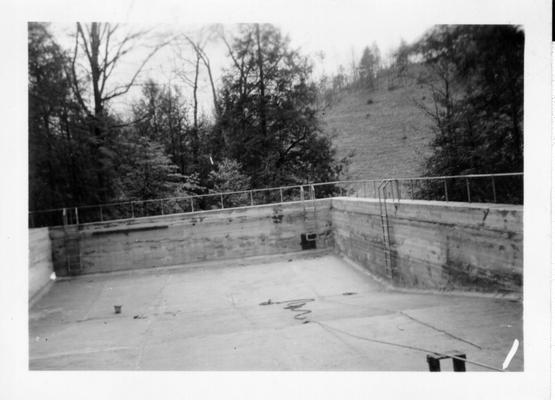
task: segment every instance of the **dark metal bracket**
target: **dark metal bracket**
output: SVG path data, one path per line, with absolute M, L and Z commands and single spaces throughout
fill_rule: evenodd
M 434 372 L 441 372 L 440 360 L 445 359 L 451 358 L 453 363 L 453 370 L 456 372 L 466 372 L 466 362 L 464 361 L 466 358 L 466 354 L 457 351 L 453 351 L 445 354 L 428 354 L 426 357 L 427 362 L 429 367 L 429 371 Z

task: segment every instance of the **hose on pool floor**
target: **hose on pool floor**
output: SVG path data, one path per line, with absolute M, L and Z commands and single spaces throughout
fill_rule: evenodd
M 309 323 L 314 323 L 331 333 L 336 332 L 357 339 L 380 344 L 417 351 L 429 354 L 433 354 L 458 360 L 484 368 L 500 372 L 505 372 L 504 370 L 490 365 L 475 361 L 449 354 L 444 353 L 434 350 L 388 341 L 360 336 L 332 326 L 316 320 L 309 319 L 305 316 L 313 311 L 303 308 L 307 303 L 315 301 L 314 297 L 305 299 L 296 299 L 273 302 L 270 298 L 268 301 L 260 303 L 259 305 L 263 306 L 275 304 L 279 305 L 284 304 L 288 304 L 283 308 L 291 311 L 296 312 L 294 318 L 303 322 L 304 324 Z M 418 322 L 421 322 L 413 317 L 408 317 Z M 441 331 L 451 336 L 454 336 L 444 331 Z
M 308 303 L 316 300 L 313 298 L 308 298 L 306 299 L 297 299 L 274 302 L 270 300 L 266 302 L 260 303 L 260 305 L 283 304 L 288 304 L 283 308 L 294 312 L 298 312 L 294 317 L 295 319 L 303 321 L 308 322 L 305 315 L 313 312 L 309 309 L 302 309 Z

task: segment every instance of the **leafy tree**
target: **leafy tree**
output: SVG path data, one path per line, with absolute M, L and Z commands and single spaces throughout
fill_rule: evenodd
M 96 188 L 90 177 L 89 168 L 94 161 L 90 151 L 92 144 L 88 137 L 84 123 L 85 117 L 72 94 L 69 78 L 67 74 L 68 58 L 50 34 L 47 24 L 37 23 L 28 23 L 28 56 L 29 134 L 29 206 L 31 210 L 44 209 L 82 204 L 89 200 Z
M 371 48 L 367 46 L 364 48 L 362 56 L 359 65 L 359 71 L 360 81 L 362 84 L 362 86 L 371 89 L 376 89 L 376 79 L 379 71 L 381 59 L 380 51 L 375 42 L 374 41 Z
M 133 117 L 136 122 L 132 126 L 135 134 L 149 139 L 163 145 L 165 153 L 168 154 L 173 163 L 179 167 L 179 172 L 187 177 L 197 174 L 201 184 L 199 188 L 207 184 L 208 175 L 211 169 L 210 154 L 210 145 L 208 141 L 208 133 L 211 127 L 205 118 L 198 118 L 195 127 L 195 122 L 191 123 L 189 119 L 189 107 L 185 98 L 177 87 L 162 86 L 149 79 L 143 87 L 142 97 L 133 104 Z
M 241 172 L 241 165 L 237 161 L 226 158 L 216 164 L 216 169 L 210 172 L 209 179 L 213 191 L 218 193 L 240 191 L 250 189 L 250 178 Z M 249 194 L 245 193 L 225 195 L 223 199 L 226 206 L 244 206 L 250 204 Z
M 63 72 L 63 66 L 66 61 L 62 51 L 52 39 L 45 26 L 37 23 L 29 23 L 29 55 L 28 59 L 29 77 L 29 137 L 30 155 L 29 159 L 30 187 L 30 208 L 54 206 L 63 202 L 63 185 L 57 171 L 59 167 L 56 154 L 58 146 L 57 126 L 53 126 L 55 120 L 62 111 L 68 91 L 67 82 Z
M 213 190 L 217 192 L 240 191 L 250 189 L 250 178 L 241 172 L 241 165 L 237 161 L 225 158 L 222 161 L 218 162 L 215 170 L 211 171 L 209 176 L 212 183 Z
M 332 83 L 332 87 L 335 92 L 336 92 L 345 88 L 347 81 L 347 75 L 345 74 L 345 70 L 343 66 L 344 65 L 340 65 L 338 69 L 338 70 L 337 74 L 333 76 Z
M 165 153 L 162 145 L 144 137 L 132 135 L 128 132 L 129 137 L 123 143 L 120 155 L 122 162 L 120 168 L 120 187 L 124 198 L 131 199 L 151 199 L 181 195 L 186 193 L 186 178 L 178 172 L 178 168 Z
M 393 56 L 393 67 L 395 71 L 397 78 L 404 81 L 408 72 L 409 63 L 410 47 L 405 40 L 401 40 L 399 47 L 394 51 Z
M 193 154 L 198 150 L 198 139 L 193 129 L 189 125 L 187 115 L 187 107 L 179 89 L 162 86 L 150 79 L 143 87 L 142 96 L 132 107 L 133 118 L 137 121 L 134 125 L 136 134 L 162 144 L 166 153 L 170 155 L 173 162 L 178 165 L 181 173 L 186 174 L 190 172 Z
M 317 87 L 311 80 L 311 66 L 308 59 L 289 47 L 289 39 L 283 36 L 277 28 L 271 25 L 241 25 L 239 35 L 227 46 L 234 65 L 224 74 L 220 96 L 221 102 L 221 113 L 215 131 L 221 150 L 217 157 L 222 158 L 224 154 L 236 160 L 242 165 L 244 173 L 251 178 L 253 186 L 258 187 L 292 183 L 328 180 L 335 177 L 331 172 L 334 161 L 330 143 L 322 137 L 316 113 Z M 309 149 L 314 145 L 325 150 L 317 154 Z
M 516 172 L 523 170 L 523 130 L 522 126 L 523 100 L 523 69 L 524 33 L 519 27 L 504 25 L 478 26 L 464 25 L 460 26 L 438 26 L 429 31 L 415 46 L 414 50 L 424 61 L 430 73 L 428 80 L 434 102 L 433 109 L 422 107 L 432 120 L 436 136 L 432 144 L 434 154 L 426 161 L 427 173 L 431 175 L 457 175 L 462 174 Z M 522 196 L 516 186 L 514 192 L 516 197 Z M 488 192 L 486 189 L 477 188 L 475 192 Z

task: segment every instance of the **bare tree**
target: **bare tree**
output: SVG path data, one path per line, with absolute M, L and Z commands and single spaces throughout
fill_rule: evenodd
M 174 73 L 187 85 L 191 87 L 192 91 L 193 103 L 192 112 L 193 110 L 193 126 L 195 130 L 198 129 L 198 109 L 199 107 L 198 96 L 200 69 L 201 57 L 199 51 L 195 50 L 198 48 L 202 48 L 203 44 L 200 40 L 194 41 L 189 35 L 183 35 L 176 48 L 180 60 L 186 65 L 192 66 L 192 71 L 181 64 Z M 193 48 L 193 55 L 186 51 L 189 47 Z
M 108 84 L 117 66 L 123 58 L 135 48 L 138 41 L 143 40 L 149 31 L 143 31 L 126 33 L 121 37 L 119 24 L 93 22 L 89 24 L 84 24 L 76 22 L 75 42 L 71 64 L 71 69 L 70 73 L 73 90 L 80 105 L 89 116 L 99 119 L 103 117 L 107 102 L 128 92 L 134 84 L 147 63 L 160 49 L 166 45 L 169 41 L 160 42 L 153 46 L 145 57 L 139 63 L 127 82 L 115 86 L 110 89 Z M 92 106 L 85 100 L 85 90 L 82 83 L 83 80 L 91 85 L 88 90 L 92 89 Z M 77 68 L 81 51 L 85 54 L 86 63 L 82 69 L 83 77 L 78 73 Z
M 204 65 L 206 69 L 208 76 L 211 88 L 214 106 L 216 116 L 219 116 L 221 112 L 219 106 L 216 88 L 210 63 L 210 61 L 203 47 L 197 44 L 190 42 L 197 55 L 197 56 Z
M 258 67 L 259 73 L 259 104 L 260 122 L 261 132 L 262 136 L 265 140 L 267 136 L 266 121 L 265 91 L 264 68 L 264 62 L 262 52 L 260 37 L 260 26 L 258 23 L 254 25 L 256 30 L 257 54 L 256 61 Z
M 216 117 L 219 117 L 220 111 L 216 87 L 210 61 L 205 49 L 208 43 L 216 38 L 218 26 L 209 26 L 192 33 L 187 33 L 180 36 L 180 40 L 177 47 L 179 58 L 187 64 L 193 67 L 193 72 L 181 69 L 176 73 L 182 80 L 192 88 L 193 94 L 193 117 L 194 127 L 198 129 L 198 99 L 199 81 L 201 70 L 200 71 L 201 62 L 206 71 L 210 85 Z M 193 57 L 185 52 L 185 48 L 190 48 L 193 52 Z
M 100 201 L 106 200 L 109 196 L 109 190 L 106 175 L 110 173 L 110 162 L 116 157 L 106 144 L 106 133 L 115 126 L 110 126 L 106 106 L 112 100 L 129 92 L 147 63 L 169 41 L 159 42 L 150 49 L 148 53 L 138 64 L 125 83 L 112 85 L 113 76 L 114 72 L 124 57 L 134 49 L 139 41 L 146 39 L 147 31 L 130 32 L 121 34 L 121 26 L 116 24 L 93 22 L 89 24 L 84 24 L 77 22 L 73 52 L 69 65 L 68 77 L 70 77 L 72 89 L 79 104 L 90 119 L 90 129 L 96 144 L 97 158 L 96 172 L 99 196 Z M 80 62 L 84 56 L 84 63 Z

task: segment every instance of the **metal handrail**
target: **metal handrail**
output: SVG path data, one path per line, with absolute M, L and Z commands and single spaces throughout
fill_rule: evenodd
M 29 213 L 59 211 L 64 209 L 81 208 L 91 208 L 103 206 L 111 206 L 128 204 L 133 203 L 139 203 L 156 202 L 174 200 L 185 200 L 195 198 L 246 193 L 276 190 L 282 189 L 283 190 L 312 185 L 313 186 L 370 182 L 381 182 L 385 180 L 410 181 L 411 180 L 434 180 L 447 179 L 470 178 L 484 178 L 493 177 L 516 176 L 524 176 L 523 172 L 515 173 L 478 174 L 447 176 L 421 177 L 382 178 L 375 179 L 345 180 L 302 184 L 253 189 L 238 191 L 218 192 L 185 196 L 171 197 L 141 200 L 141 199 L 128 200 L 117 202 L 101 203 L 88 205 L 63 207 L 51 209 L 46 209 L 29 211 Z
M 304 198 L 303 187 L 313 188 L 314 196 L 317 188 L 324 186 L 339 186 L 340 193 L 351 185 L 374 183 L 374 196 L 376 196 L 376 183 L 396 182 L 397 198 L 402 199 L 399 190 L 399 183 L 411 182 L 411 193 L 414 194 L 413 186 L 415 182 L 430 181 L 444 181 L 444 200 L 449 201 L 449 194 L 447 188 L 447 180 L 460 179 L 466 182 L 467 201 L 471 202 L 470 179 L 476 179 L 487 178 L 491 179 L 493 198 L 493 202 L 497 202 L 497 195 L 495 183 L 495 178 L 506 177 L 524 177 L 523 171 L 514 173 L 474 174 L 447 176 L 386 178 L 378 179 L 362 179 L 312 183 L 234 191 L 207 193 L 203 194 L 142 200 L 137 199 L 108 203 L 32 211 L 29 212 L 30 218 L 46 213 L 62 213 L 65 225 L 68 215 L 72 220 L 79 221 L 79 210 L 99 209 L 99 221 L 104 221 L 102 211 L 111 207 L 124 206 L 130 207 L 134 218 L 134 206 L 139 205 L 160 204 L 160 214 L 154 215 L 164 215 L 164 202 L 191 201 L 191 210 L 181 212 L 189 212 L 196 211 L 194 201 L 206 198 L 220 198 L 220 208 L 227 208 L 224 203 L 224 197 L 248 194 L 250 199 L 250 205 L 254 205 L 253 194 L 264 192 L 279 191 L 279 199 L 266 204 L 280 203 L 284 202 L 284 191 L 295 189 L 299 190 L 300 201 Z M 365 195 L 368 186 L 363 186 Z M 361 192 L 356 192 L 357 198 Z M 69 214 L 70 209 L 74 216 Z

